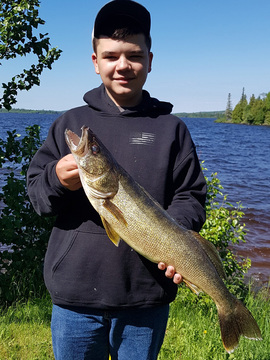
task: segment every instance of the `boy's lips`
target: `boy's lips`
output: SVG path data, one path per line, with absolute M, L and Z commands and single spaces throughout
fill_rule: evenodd
M 114 80 L 121 83 L 127 83 L 134 79 L 134 77 L 126 78 L 127 77 L 123 78 L 115 78 Z

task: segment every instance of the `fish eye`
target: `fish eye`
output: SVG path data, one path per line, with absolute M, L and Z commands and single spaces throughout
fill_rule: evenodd
M 96 145 L 92 145 L 91 148 L 93 154 L 95 155 L 100 152 L 100 150 L 99 146 L 95 144 Z

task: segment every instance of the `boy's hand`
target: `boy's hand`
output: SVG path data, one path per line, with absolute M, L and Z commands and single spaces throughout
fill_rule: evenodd
M 160 270 L 164 270 L 166 269 L 165 276 L 169 278 L 173 278 L 173 282 L 176 284 L 180 284 L 183 280 L 182 276 L 180 274 L 176 273 L 174 267 L 172 266 L 168 266 L 164 263 L 163 262 L 159 262 L 158 267 Z M 167 267 L 167 269 L 165 268 Z
M 72 154 L 69 154 L 60 159 L 56 165 L 56 173 L 59 179 L 59 180 L 63 186 L 72 191 L 78 190 L 78 189 L 82 187 L 82 186 L 79 175 L 79 171 L 77 167 L 77 165 Z

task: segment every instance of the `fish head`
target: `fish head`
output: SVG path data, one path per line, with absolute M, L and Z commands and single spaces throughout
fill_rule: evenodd
M 87 193 L 91 193 L 94 197 L 103 198 L 113 197 L 118 192 L 118 179 L 117 164 L 110 153 L 102 143 L 88 127 L 84 126 L 83 125 L 81 137 L 70 130 L 66 128 L 65 135 L 65 139 L 76 162 L 79 170 L 81 181 L 86 192 Z

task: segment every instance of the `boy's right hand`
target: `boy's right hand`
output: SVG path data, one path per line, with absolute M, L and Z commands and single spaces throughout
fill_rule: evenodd
M 59 179 L 59 180 L 63 186 L 72 191 L 78 190 L 78 189 L 82 187 L 81 181 L 80 180 L 78 167 L 72 154 L 69 154 L 60 159 L 56 165 L 56 173 Z
M 166 268 L 165 276 L 172 279 L 175 284 L 180 284 L 183 280 L 183 278 L 181 274 L 175 272 L 175 268 L 172 266 L 168 266 L 164 263 L 163 262 L 159 262 L 158 264 L 158 268 L 161 270 L 165 270 Z

